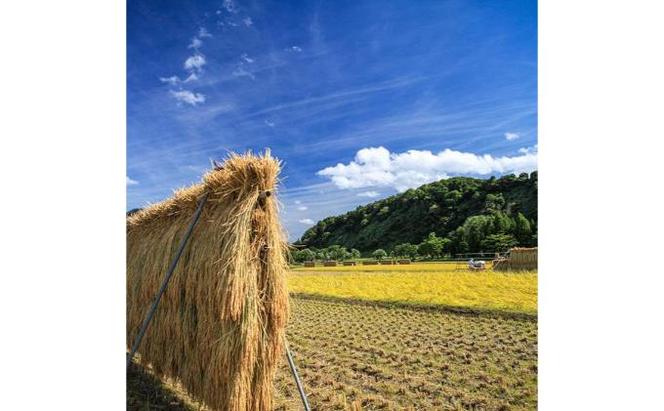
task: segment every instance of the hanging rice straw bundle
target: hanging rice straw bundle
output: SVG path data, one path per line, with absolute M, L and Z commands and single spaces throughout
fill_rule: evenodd
M 231 155 L 222 165 L 204 175 L 202 183 L 177 191 L 172 198 L 151 206 L 129 217 L 127 229 L 127 347 L 131 346 L 195 211 L 198 199 L 208 192 L 209 197 L 139 350 L 142 362 L 152 366 L 158 376 L 175 378 L 195 397 L 214 410 L 268 410 L 272 408 L 272 389 L 275 370 L 283 352 L 284 332 L 289 313 L 288 296 L 286 284 L 286 241 L 278 219 L 276 199 L 272 195 L 277 185 L 280 162 L 273 158 L 268 151 L 265 155 Z

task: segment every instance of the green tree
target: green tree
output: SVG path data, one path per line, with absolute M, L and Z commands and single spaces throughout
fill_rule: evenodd
M 301 261 L 314 261 L 316 256 L 314 252 L 312 250 L 308 249 L 304 249 L 299 251 L 299 256 L 300 254 Z
M 328 249 L 329 254 L 329 258 L 339 261 L 340 260 L 345 260 L 348 256 L 349 254 L 346 248 L 336 244 L 331 246 Z
M 485 209 L 489 211 L 497 211 L 503 209 L 505 205 L 505 200 L 502 194 L 503 193 L 493 194 L 490 193 L 486 195 L 485 202 Z
M 471 252 L 479 251 L 481 247 L 481 243 L 488 235 L 492 234 L 493 226 L 493 217 L 486 215 L 478 215 L 467 218 L 461 227 L 462 231 L 462 238 L 468 245 Z
M 413 259 L 417 256 L 418 252 L 418 246 L 413 244 L 407 243 L 403 243 L 394 247 L 394 254 L 399 257 L 408 257 Z
M 304 249 L 300 250 L 292 250 L 291 253 L 292 260 L 299 263 L 306 261 L 312 261 L 316 258 L 314 257 L 316 256 L 314 252 L 308 249 Z
M 521 245 L 529 245 L 532 239 L 532 231 L 530 223 L 526 217 L 521 213 L 519 212 L 515 219 L 515 224 L 514 233 L 516 238 Z
M 382 260 L 383 258 L 387 257 L 387 254 L 385 250 L 381 249 L 376 249 L 372 254 L 373 257 L 378 260 Z
M 493 233 L 508 233 L 512 231 L 514 223 L 512 219 L 503 212 L 497 212 L 493 214 Z
M 423 256 L 429 256 L 430 258 L 434 258 L 439 256 L 443 253 L 445 246 L 449 243 L 449 239 L 447 242 L 442 238 L 436 236 L 435 232 L 431 232 L 428 236 L 423 242 L 418 245 L 418 253 Z
M 361 254 L 359 250 L 353 248 L 353 249 L 350 250 L 350 258 L 354 259 L 358 259 L 361 258 Z
M 518 242 L 513 235 L 507 234 L 491 234 L 486 237 L 481 243 L 481 248 L 486 251 L 490 251 L 503 252 L 508 250 L 518 244 Z
M 317 259 L 322 260 L 327 260 L 331 259 L 329 250 L 326 248 L 325 248 L 318 250 L 318 252 L 316 254 Z

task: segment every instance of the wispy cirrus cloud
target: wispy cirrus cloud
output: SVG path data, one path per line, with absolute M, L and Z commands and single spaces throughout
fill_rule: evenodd
M 199 93 L 195 93 L 188 90 L 183 90 L 175 91 L 171 90 L 170 92 L 173 97 L 178 101 L 184 103 L 194 106 L 204 103 L 206 99 L 204 94 Z
M 188 47 L 189 48 L 191 48 L 197 50 L 201 47 L 203 43 L 198 37 L 194 37 Z
M 521 136 L 517 133 L 511 132 L 506 132 L 504 135 L 505 139 L 509 141 L 512 141 L 517 139 Z
M 207 63 L 205 58 L 202 54 L 198 53 L 187 58 L 184 64 L 184 69 L 192 71 L 198 71 L 202 70 L 202 67 Z
M 306 219 L 302 219 L 298 220 L 298 222 L 303 224 L 312 225 L 314 224 L 314 222 L 313 220 L 309 218 L 304 218 Z
M 128 188 L 128 208 L 169 197 L 173 188 L 198 181 L 210 158 L 222 158 L 227 151 L 261 150 L 268 146 L 283 161 L 282 220 L 295 240 L 308 226 L 298 220 L 320 220 L 395 193 L 397 188 L 453 173 L 434 167 L 398 167 L 392 159 L 386 173 L 394 180 L 383 185 L 342 188 L 330 176 L 315 173 L 340 163 L 347 167 L 361 148 L 388 147 L 391 155 L 430 151 L 434 158 L 445 148 L 482 157 L 487 153 L 494 159 L 536 155 L 537 123 L 536 53 L 536 27 L 526 15 L 517 29 L 507 24 L 493 25 L 494 20 L 506 23 L 505 14 L 468 5 L 453 8 L 448 1 L 435 5 L 412 5 L 419 12 L 416 18 L 404 19 L 398 7 L 367 3 L 361 8 L 377 18 L 368 23 L 355 8 L 324 8 L 312 3 L 285 12 L 279 3 L 251 3 L 221 0 L 206 7 L 178 1 L 166 6 L 180 17 L 166 28 L 158 14 L 145 15 L 144 7 L 128 2 L 128 13 L 137 24 L 132 25 L 132 51 L 128 56 L 128 173 L 141 182 Z M 200 54 L 206 64 L 185 66 L 186 60 Z M 455 26 L 456 22 L 474 29 L 474 37 Z M 507 140 L 505 132 L 519 134 L 518 140 Z M 357 177 L 338 174 L 358 184 Z M 173 47 L 173 38 L 180 40 L 179 47 Z
M 176 85 L 181 81 L 178 76 L 171 76 L 169 77 L 160 77 L 160 81 L 171 85 Z
M 208 31 L 205 27 L 200 27 L 198 33 L 198 37 L 203 38 L 212 38 L 213 36 Z
M 138 181 L 131 179 L 128 175 L 126 178 L 126 185 L 129 186 L 134 185 L 138 185 L 139 183 Z
M 224 0 L 223 3 L 223 8 L 230 13 L 236 14 L 239 10 L 237 6 L 233 0 Z
M 317 172 L 318 175 L 329 178 L 339 189 L 352 189 L 368 187 L 389 187 L 402 191 L 455 175 L 474 175 L 484 176 L 492 174 L 503 174 L 513 172 L 531 171 L 537 169 L 537 152 L 529 152 L 513 157 L 506 156 L 496 157 L 488 154 L 480 155 L 468 152 L 446 149 L 434 154 L 427 150 L 411 150 L 401 153 L 392 153 L 383 146 L 360 149 L 354 159 L 347 164 L 340 163 L 335 166 L 325 168 Z

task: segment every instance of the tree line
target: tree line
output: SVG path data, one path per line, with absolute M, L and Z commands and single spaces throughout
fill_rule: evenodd
M 479 179 L 464 177 L 456 177 L 432 183 L 362 206 L 346 214 L 326 218 L 305 232 L 295 244 L 313 250 L 323 250 L 335 246 L 351 250 L 359 250 L 362 255 L 369 256 L 375 251 L 382 250 L 388 255 L 413 255 L 416 247 L 416 255 L 427 258 L 437 258 L 443 255 L 465 253 L 503 251 L 514 246 L 537 246 L 537 171 L 530 174 L 509 175 L 499 178 Z
M 412 244 L 408 242 L 395 245 L 387 251 L 381 248 L 364 253 L 365 258 L 369 256 L 379 260 L 389 257 L 417 259 L 434 259 L 448 257 L 473 251 L 488 252 L 504 252 L 517 245 L 531 246 L 536 244 L 536 235 L 533 231 L 531 222 L 520 212 L 515 217 L 511 217 L 499 211 L 495 211 L 491 214 L 474 216 L 470 217 L 448 237 L 438 237 L 434 231 L 417 244 Z M 331 260 L 341 261 L 360 258 L 364 255 L 357 249 L 353 248 L 349 250 L 344 246 L 336 244 L 329 247 L 319 249 L 314 247 L 291 251 L 291 257 L 294 262 L 300 262 L 320 260 L 324 261 Z

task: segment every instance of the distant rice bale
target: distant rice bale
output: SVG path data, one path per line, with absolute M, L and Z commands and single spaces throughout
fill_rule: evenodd
M 345 266 L 355 266 L 358 264 L 354 261 L 344 261 L 343 264 Z
M 494 260 L 493 265 L 494 271 L 530 271 L 537 270 L 538 263 L 537 262 L 538 258 L 537 247 L 532 248 L 512 248 L 509 252 L 507 258 Z
M 394 265 L 396 262 L 392 260 L 381 260 L 380 263 L 382 265 Z
M 337 266 L 337 262 L 335 261 L 325 261 L 324 260 L 323 265 L 327 267 L 328 266 Z
M 198 199 L 207 191 L 209 196 L 198 224 L 194 230 L 140 347 L 141 361 L 150 364 L 158 376 L 175 378 L 195 397 L 214 410 L 272 410 L 273 374 L 282 355 L 285 330 L 289 309 L 286 281 L 287 263 L 286 257 L 287 245 L 278 219 L 276 199 L 261 197 L 262 192 L 274 193 L 281 164 L 267 153 L 263 156 L 245 155 L 230 155 L 221 168 L 208 172 L 203 178 L 202 183 L 176 191 L 173 197 L 135 213 L 127 219 L 127 346 L 131 346 L 197 206 Z
M 398 260 L 398 264 L 411 264 L 411 260 L 409 259 L 400 259 L 402 260 Z
M 362 264 L 365 265 L 377 265 L 380 263 L 377 261 L 362 261 Z
M 308 261 L 304 262 L 304 267 L 315 267 L 315 262 L 311 261 Z

